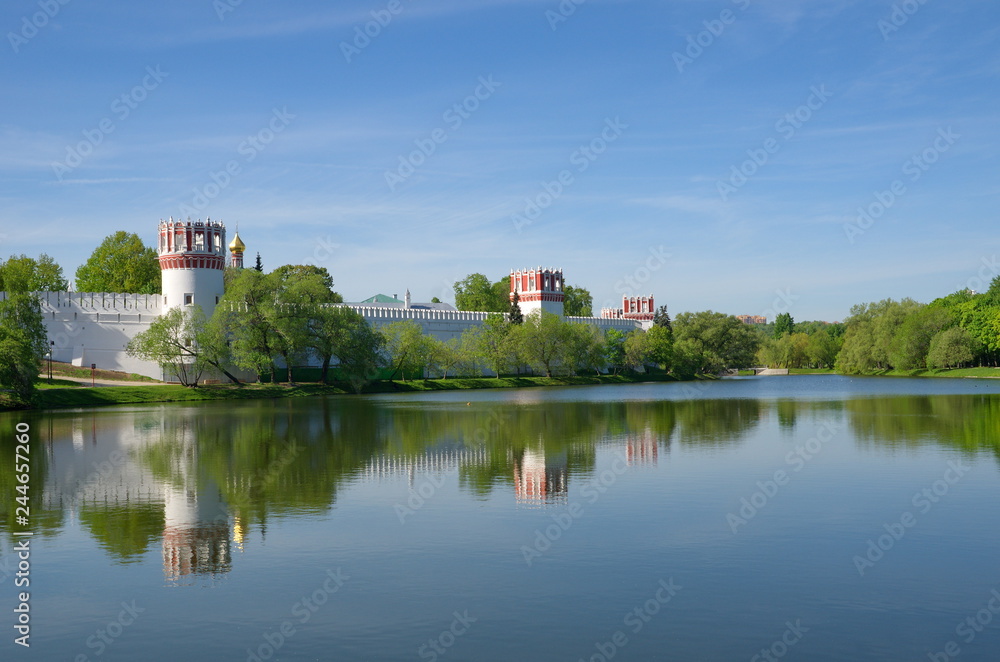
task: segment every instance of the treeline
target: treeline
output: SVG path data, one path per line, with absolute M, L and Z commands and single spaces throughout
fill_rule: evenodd
M 986 292 L 977 294 L 967 290 L 959 291 L 925 305 L 907 298 L 900 301 L 889 299 L 854 306 L 847 320 L 843 346 L 835 364 L 839 371 L 848 374 L 861 374 L 887 370 L 943 369 L 974 365 L 997 366 L 1000 361 L 1000 277 L 996 277 Z

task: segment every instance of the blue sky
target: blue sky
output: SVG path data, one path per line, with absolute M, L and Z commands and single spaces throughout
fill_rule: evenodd
M 410 289 L 415 300 L 452 299 L 451 283 L 474 271 L 496 280 L 513 268 L 553 265 L 594 294 L 595 308 L 619 303 L 622 293 L 653 294 L 673 312 L 704 310 L 769 315 L 787 310 L 797 319 L 842 320 L 853 303 L 909 296 L 925 302 L 965 286 L 980 288 L 999 272 L 1000 238 L 994 228 L 999 206 L 1000 6 L 995 1 L 743 0 L 649 2 L 621 0 L 349 0 L 337 3 L 252 0 L 179 0 L 169 3 L 8 0 L 0 10 L 0 255 L 50 253 L 71 276 L 103 237 L 121 228 L 139 233 L 152 246 L 158 219 L 179 215 L 223 220 L 271 267 L 308 261 L 326 267 L 348 301 Z

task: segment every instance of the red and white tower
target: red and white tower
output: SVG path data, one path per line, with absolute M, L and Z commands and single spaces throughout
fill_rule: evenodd
M 534 269 L 511 271 L 510 278 L 510 301 L 517 292 L 520 310 L 526 316 L 536 310 L 542 310 L 562 317 L 564 310 L 564 285 L 563 273 L 561 269 L 556 269 L 538 267 Z
M 239 235 L 238 226 L 233 239 L 228 246 L 231 254 L 230 259 L 230 266 L 241 269 L 244 267 L 243 258 L 246 247 Z
M 655 308 L 653 294 L 646 296 L 623 296 L 623 301 L 621 309 L 606 308 L 602 308 L 601 317 L 606 318 L 627 319 L 643 321 L 652 321 L 655 316 Z
M 223 273 L 225 266 L 225 226 L 220 222 L 169 219 L 160 221 L 158 247 L 164 311 L 177 307 L 189 308 L 198 305 L 209 318 L 224 293 Z

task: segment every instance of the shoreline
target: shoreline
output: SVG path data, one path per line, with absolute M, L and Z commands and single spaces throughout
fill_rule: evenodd
M 34 406 L 17 408 L 0 403 L 0 412 L 31 412 L 86 407 L 93 407 L 164 402 L 189 402 L 288 398 L 327 395 L 356 395 L 346 383 L 321 384 L 313 382 L 266 384 L 217 385 L 213 384 L 190 388 L 174 384 L 137 382 L 133 385 L 39 389 Z M 358 395 L 417 392 L 493 389 L 651 383 L 684 381 L 666 374 L 646 374 L 642 375 L 586 375 L 554 377 L 515 376 L 498 378 L 486 377 L 435 379 L 399 381 L 382 380 L 368 383 Z M 961 379 L 1000 379 L 1000 368 L 962 368 L 947 370 L 886 371 L 874 374 L 854 375 L 841 375 L 846 377 L 944 378 Z M 808 375 L 840 375 L 832 370 L 812 369 L 790 369 L 789 376 Z M 784 375 L 774 375 L 767 378 L 779 378 Z
M 0 404 L 0 412 L 30 412 L 71 408 L 166 402 L 189 402 L 231 400 L 272 399 L 326 395 L 356 395 L 346 383 L 323 384 L 303 382 L 293 384 L 281 383 L 277 384 L 205 385 L 192 388 L 174 384 L 142 384 L 128 386 L 49 388 L 38 390 L 34 405 L 30 407 L 11 407 Z M 682 381 L 665 374 L 640 375 L 592 375 L 556 377 L 504 377 L 458 378 L 397 381 L 384 380 L 372 382 L 365 386 L 358 395 L 395 393 L 541 387 L 647 383 L 654 382 L 675 382 Z

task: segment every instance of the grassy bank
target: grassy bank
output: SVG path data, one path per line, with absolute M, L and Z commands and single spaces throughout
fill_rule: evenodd
M 329 385 L 303 383 L 294 385 L 282 384 L 206 385 L 195 388 L 170 385 L 58 388 L 48 388 L 37 391 L 36 408 L 41 409 L 163 402 L 281 398 L 354 393 L 348 385 L 339 383 Z M 660 374 L 630 376 L 618 375 L 551 377 L 456 378 L 400 381 L 375 381 L 365 387 L 361 393 L 394 393 L 478 389 L 607 384 L 623 384 L 656 381 L 676 381 L 672 377 Z M 0 402 L 0 411 L 6 408 Z

